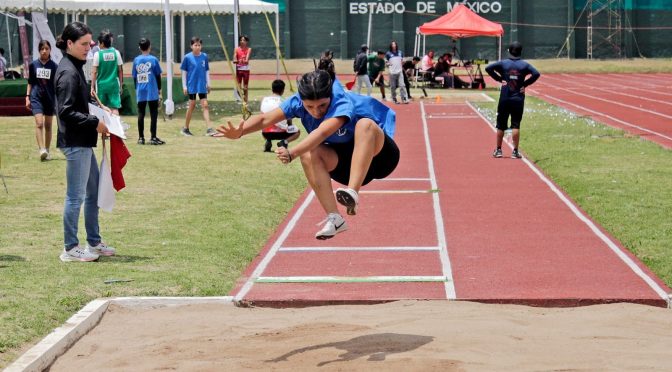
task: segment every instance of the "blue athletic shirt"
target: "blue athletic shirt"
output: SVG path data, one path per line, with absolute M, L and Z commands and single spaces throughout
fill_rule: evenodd
M 333 82 L 331 101 L 326 114 L 322 119 L 313 118 L 304 107 L 298 93 L 291 96 L 280 105 L 286 119 L 299 118 L 308 133 L 312 132 L 326 119 L 337 117 L 346 117 L 347 121 L 338 131 L 327 138 L 325 143 L 346 143 L 354 140 L 354 131 L 357 121 L 363 118 L 369 118 L 378 124 L 389 137 L 393 139 L 396 122 L 396 116 L 395 112 L 375 99 L 370 97 L 357 94 L 346 93 L 338 80 Z
M 132 75 L 137 84 L 136 89 L 137 102 L 150 101 L 159 100 L 157 79 L 158 81 L 161 77 L 162 71 L 158 60 L 155 56 L 149 55 L 139 55 L 134 60 L 132 70 Z
M 206 71 L 209 71 L 209 65 L 208 58 L 206 53 L 202 53 L 198 56 L 194 56 L 192 51 L 184 56 L 181 66 L 181 70 L 187 72 L 187 86 L 188 94 L 207 93 L 207 88 Z
M 55 88 L 54 84 L 56 71 L 58 66 L 53 60 L 49 59 L 46 64 L 43 65 L 39 59 L 35 59 L 29 66 L 29 83 L 31 86 L 31 98 L 40 99 L 48 99 L 53 102 L 55 102 Z
M 504 81 L 508 83 L 500 90 L 500 100 L 514 100 L 521 101 L 525 99 L 525 94 L 521 93 L 521 88 L 531 85 L 540 77 L 540 73 L 529 63 L 519 58 L 511 57 L 511 58 L 492 63 L 486 67 L 486 72 L 495 80 L 499 82 Z M 525 80 L 527 75 L 532 75 L 529 79 Z

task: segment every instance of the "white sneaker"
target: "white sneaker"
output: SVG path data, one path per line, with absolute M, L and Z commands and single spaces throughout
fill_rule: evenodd
M 87 245 L 86 249 L 91 252 L 97 255 L 106 256 L 112 256 L 116 254 L 116 250 L 112 247 L 107 246 L 105 243 L 101 242 L 97 245 L 98 246 L 92 247 L 87 243 Z
M 60 256 L 60 260 L 64 262 L 86 262 L 95 261 L 99 259 L 99 255 L 89 251 L 88 249 L 83 249 L 78 246 L 67 251 L 64 249 Z
M 356 215 L 356 211 L 358 204 L 358 193 L 354 190 L 350 188 L 338 188 L 336 192 L 336 200 L 341 204 L 345 206 L 348 215 Z
M 49 155 L 46 149 L 44 148 L 43 148 L 39 150 L 40 156 L 40 160 L 43 161 L 47 160 L 47 159 Z
M 49 149 L 46 149 L 47 153 L 46 159 L 44 160 L 52 160 L 52 158 L 50 154 Z
M 324 224 L 323 228 L 315 234 L 316 239 L 323 240 L 329 239 L 336 235 L 336 234 L 347 230 L 347 226 L 346 222 L 342 216 L 336 213 L 330 213 L 326 219 L 316 225 Z

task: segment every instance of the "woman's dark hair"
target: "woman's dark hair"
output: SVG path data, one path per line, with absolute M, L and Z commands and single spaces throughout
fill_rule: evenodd
M 139 42 L 139 47 L 142 52 L 143 50 L 143 52 L 148 50 L 151 44 L 150 40 L 147 38 L 141 38 Z
M 335 65 L 332 59 L 328 57 L 324 56 L 322 57 L 321 57 L 319 63 L 318 61 L 317 69 L 320 70 L 327 72 L 332 80 L 335 80 Z
M 398 51 L 398 46 L 397 42 L 393 40 L 393 42 L 392 40 L 389 46 L 389 49 L 390 51 L 394 51 L 394 52 Z M 393 50 L 393 44 L 395 47 L 395 49 Z
M 113 35 L 109 30 L 104 30 L 100 32 L 98 39 L 99 43 L 102 47 L 107 48 L 111 47 Z
M 65 26 L 61 34 L 58 38 L 55 46 L 63 51 L 67 51 L 67 41 L 75 42 L 82 37 L 88 34 L 92 34 L 91 29 L 85 24 L 81 22 L 73 22 Z
M 302 75 L 298 82 L 298 89 L 299 97 L 303 100 L 316 100 L 331 97 L 333 80 L 328 72 L 319 69 Z
M 38 45 L 38 51 L 42 49 L 45 45 L 46 46 L 50 49 L 52 48 L 50 42 L 47 40 L 41 40 Z
M 202 41 L 200 37 L 195 36 L 193 37 L 192 37 L 190 41 L 190 45 L 192 45 L 196 43 L 202 44 Z
M 242 42 L 243 40 L 249 43 L 250 41 L 249 37 L 246 35 L 241 35 L 239 38 L 239 42 Z

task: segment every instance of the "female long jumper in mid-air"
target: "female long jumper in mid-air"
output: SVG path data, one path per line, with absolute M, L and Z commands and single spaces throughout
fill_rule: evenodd
M 346 221 L 338 211 L 336 201 L 345 206 L 348 215 L 355 215 L 359 201 L 359 191 L 362 185 L 368 184 L 371 180 L 385 178 L 393 172 L 399 161 L 400 152 L 393 139 L 396 122 L 395 112 L 375 99 L 345 92 L 341 84 L 324 71 L 317 70 L 303 75 L 298 83 L 298 92 L 283 102 L 279 108 L 269 112 L 253 116 L 234 127 L 230 121 L 227 125 L 221 125 L 216 129 L 229 139 L 235 139 L 288 119 L 299 118 L 309 134 L 304 140 L 291 149 L 281 147 L 276 150 L 277 158 L 285 164 L 299 157 L 305 174 L 327 216 L 322 228 L 315 236 L 323 241 L 347 229 Z M 332 179 L 348 187 L 337 189 L 335 198 L 331 185 Z

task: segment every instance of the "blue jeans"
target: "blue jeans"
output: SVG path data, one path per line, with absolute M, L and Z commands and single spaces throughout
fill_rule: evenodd
M 69 250 L 79 245 L 78 235 L 78 225 L 81 206 L 84 202 L 84 217 L 88 243 L 92 246 L 98 245 L 102 240 L 99 234 L 98 211 L 97 201 L 98 197 L 99 171 L 95 155 L 91 147 L 67 147 L 61 149 L 67 160 L 66 171 L 67 188 L 66 193 L 63 218 L 64 228 L 64 248 Z

